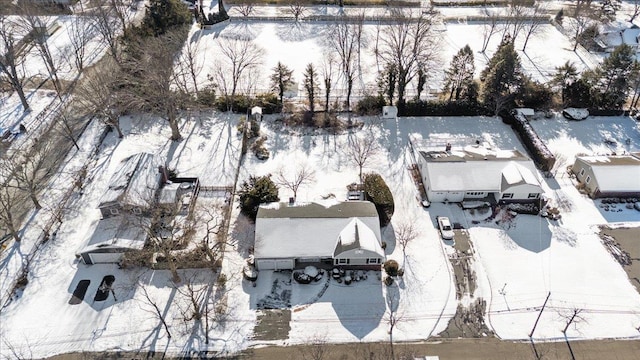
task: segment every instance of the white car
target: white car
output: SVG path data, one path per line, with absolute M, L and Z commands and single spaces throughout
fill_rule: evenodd
M 453 240 L 454 236 L 453 229 L 449 220 L 447 217 L 438 217 L 437 220 L 439 229 L 441 233 L 441 237 L 445 240 Z

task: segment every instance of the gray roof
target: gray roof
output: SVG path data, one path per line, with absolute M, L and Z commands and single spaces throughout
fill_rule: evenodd
M 129 157 L 122 161 L 119 167 L 111 178 L 107 189 L 100 199 L 98 207 L 101 208 L 116 203 L 125 204 L 133 206 L 147 207 L 153 203 L 156 192 L 160 185 L 161 175 L 158 168 L 160 164 L 154 155 L 147 153 L 139 153 Z
M 273 203 L 260 206 L 257 215 L 258 218 L 340 218 L 363 217 L 377 217 L 378 215 L 373 203 L 366 201 L 348 201 L 346 202 L 339 202 L 330 204 L 326 206 L 320 203 L 307 203 L 290 205 L 284 202 L 278 203 Z

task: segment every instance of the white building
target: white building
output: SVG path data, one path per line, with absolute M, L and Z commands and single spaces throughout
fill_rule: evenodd
M 610 197 L 640 197 L 640 153 L 625 155 L 597 156 L 578 156 L 575 161 L 572 167 L 572 171 L 589 196 L 593 198 Z
M 419 168 L 426 193 L 429 201 L 434 202 L 461 202 L 466 200 L 483 199 L 487 198 L 494 199 L 498 202 L 529 202 L 538 200 L 543 191 L 540 185 L 541 181 L 534 164 L 528 157 L 517 150 L 505 150 L 493 149 L 485 145 L 477 143 L 472 145 L 453 147 L 449 144 L 438 149 L 417 149 Z
M 350 201 L 344 202 L 294 204 L 282 203 L 272 203 L 261 206 L 257 214 L 254 251 L 255 266 L 259 270 L 283 270 L 301 268 L 311 265 L 326 268 L 337 266 L 352 268 L 379 270 L 384 260 L 378 215 L 374 205 L 366 201 Z

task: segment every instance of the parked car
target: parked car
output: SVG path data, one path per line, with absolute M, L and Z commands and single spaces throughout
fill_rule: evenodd
M 452 225 L 447 217 L 438 217 L 437 219 L 438 225 L 441 235 L 441 237 L 445 240 L 453 240 L 454 236 Z

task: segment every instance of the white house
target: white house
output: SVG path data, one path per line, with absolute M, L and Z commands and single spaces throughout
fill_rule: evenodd
M 292 204 L 286 203 L 274 203 L 263 205 L 259 208 L 256 221 L 254 255 L 255 265 L 258 270 L 281 270 L 301 268 L 311 265 L 326 268 L 337 266 L 352 268 L 379 270 L 384 260 L 378 216 L 375 206 L 368 201 L 349 201 L 344 202 Z
M 594 198 L 609 197 L 640 197 L 640 152 L 626 155 L 596 156 L 577 156 L 571 170 L 590 197 Z
M 540 185 L 540 179 L 534 164 L 528 157 L 517 150 L 505 150 L 493 149 L 479 142 L 473 145 L 454 147 L 448 144 L 438 149 L 417 149 L 419 168 L 428 199 L 432 202 L 460 202 L 468 200 L 489 198 L 498 202 L 530 202 L 538 199 L 543 191 Z

